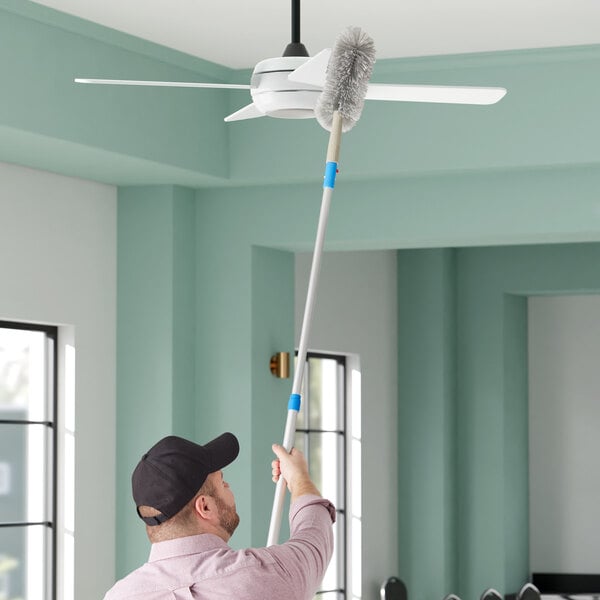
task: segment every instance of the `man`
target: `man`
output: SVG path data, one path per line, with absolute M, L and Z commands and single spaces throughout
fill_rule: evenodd
M 238 441 L 232 433 L 225 433 L 203 446 L 175 436 L 164 437 L 142 457 L 132 476 L 132 488 L 138 514 L 146 524 L 146 530 L 152 545 L 148 562 L 115 584 L 104 600 L 208 600 L 219 599 L 242 600 L 308 600 L 312 598 L 323 576 L 333 551 L 332 523 L 335 519 L 335 508 L 322 497 L 310 478 L 305 457 L 297 449 L 288 454 L 283 447 L 273 444 L 273 450 L 277 457 L 272 463 L 273 482 L 283 476 L 291 493 L 290 520 L 290 539 L 281 545 L 235 551 L 227 543 L 239 523 L 233 492 L 223 477 L 222 469 L 235 460 L 239 451 Z

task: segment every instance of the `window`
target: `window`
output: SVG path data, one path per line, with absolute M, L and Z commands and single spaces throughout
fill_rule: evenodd
M 348 370 L 353 374 L 357 370 L 348 368 L 349 357 L 341 355 L 308 353 L 304 373 L 303 400 L 297 421 L 295 444 L 307 457 L 312 478 L 322 494 L 336 504 L 337 518 L 334 527 L 334 554 L 317 595 L 317 600 L 342 600 L 360 597 L 360 575 L 354 572 L 355 566 L 360 572 L 360 529 L 355 520 L 355 508 L 360 506 L 360 477 L 353 465 L 360 465 L 360 453 L 356 454 L 356 445 L 353 432 L 356 424 L 360 422 L 360 409 L 353 405 L 352 398 L 360 399 L 359 390 L 353 389 L 358 381 L 354 376 L 347 377 Z M 355 591 L 351 591 L 358 581 L 359 585 Z M 347 577 L 351 568 L 352 580 Z M 356 489 L 359 497 L 355 499 Z
M 56 597 L 56 453 L 57 447 L 56 424 L 56 384 L 57 376 L 56 353 L 57 328 L 0 321 L 0 600 L 24 599 L 31 600 L 52 599 Z

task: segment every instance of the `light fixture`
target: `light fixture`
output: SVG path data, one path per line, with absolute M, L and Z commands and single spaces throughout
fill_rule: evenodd
M 289 378 L 289 352 L 279 352 L 271 356 L 270 361 L 270 369 L 272 374 L 276 377 L 285 379 Z

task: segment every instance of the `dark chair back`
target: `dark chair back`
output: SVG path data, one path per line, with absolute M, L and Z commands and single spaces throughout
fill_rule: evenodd
M 407 600 L 407 592 L 405 584 L 399 579 L 395 577 L 391 577 L 383 583 L 380 589 L 380 594 L 381 600 Z
M 501 594 L 496 590 L 492 588 L 488 588 L 488 589 L 484 591 L 480 597 L 480 600 L 503 600 L 503 598 Z
M 536 586 L 531 583 L 525 583 L 517 595 L 516 600 L 540 600 L 541 596 L 540 592 Z

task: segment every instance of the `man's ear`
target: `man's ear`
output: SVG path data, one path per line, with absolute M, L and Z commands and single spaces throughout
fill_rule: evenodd
M 205 495 L 199 495 L 195 500 L 194 506 L 197 514 L 202 518 L 207 521 L 211 521 L 217 517 L 217 513 L 216 508 L 214 501 L 211 496 Z

